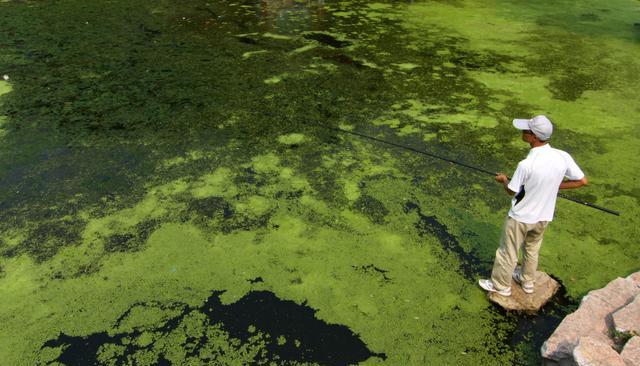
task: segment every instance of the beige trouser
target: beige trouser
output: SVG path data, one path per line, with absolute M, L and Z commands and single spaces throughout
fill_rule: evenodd
M 544 220 L 534 224 L 527 224 L 519 222 L 510 217 L 507 217 L 504 228 L 499 249 L 497 250 L 491 278 L 495 288 L 498 290 L 503 290 L 511 287 L 512 274 L 517 264 L 520 248 L 523 248 L 523 257 L 521 273 L 521 278 L 524 283 L 533 283 L 535 273 L 537 269 L 539 252 L 543 238 L 544 232 L 548 222 Z

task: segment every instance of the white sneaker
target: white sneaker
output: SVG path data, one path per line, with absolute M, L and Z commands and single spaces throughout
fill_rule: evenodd
M 512 275 L 513 279 L 520 285 L 522 289 L 525 293 L 530 294 L 534 293 L 534 284 L 531 282 L 523 282 L 521 276 L 520 268 L 518 267 L 517 266 Z
M 480 279 L 478 283 L 484 290 L 491 292 L 495 292 L 499 294 L 500 295 L 507 297 L 511 296 L 511 289 L 510 287 L 506 289 L 502 290 L 498 290 L 494 287 L 493 282 L 489 279 Z

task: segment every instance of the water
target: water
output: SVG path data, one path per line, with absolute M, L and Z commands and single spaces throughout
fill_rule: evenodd
M 76 1 L 0 3 L 0 87 L 0 360 L 9 365 L 64 363 L 200 364 L 214 360 L 222 364 L 468 364 L 540 364 L 538 349 L 544 339 L 587 291 L 639 269 L 637 164 L 640 66 L 640 9 L 634 1 L 608 2 L 427 2 L 301 1 L 85 3 Z M 509 200 L 491 178 L 458 166 L 324 128 L 340 127 L 510 175 L 527 151 L 509 120 L 545 112 L 556 124 L 552 145 L 569 151 L 589 176 L 591 186 L 566 194 L 623 212 L 620 218 L 561 200 L 541 252 L 541 268 L 562 282 L 566 290 L 536 318 L 506 313 L 489 304 L 475 280 L 489 273 Z

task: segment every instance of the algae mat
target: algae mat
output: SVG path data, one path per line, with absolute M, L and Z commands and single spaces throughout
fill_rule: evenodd
M 538 346 L 564 314 L 588 291 L 640 268 L 637 158 L 639 153 L 640 5 L 637 1 L 543 1 L 533 4 L 511 1 L 382 2 L 346 1 L 179 2 L 157 1 L 87 3 L 71 1 L 7 1 L 0 3 L 0 267 L 0 362 L 4 365 L 202 365 L 280 364 L 285 365 L 468 365 L 539 364 Z M 567 292 L 538 317 L 515 316 L 492 307 L 475 281 L 488 274 L 509 200 L 491 178 L 439 161 L 342 134 L 323 127 L 348 129 L 508 174 L 527 151 L 509 120 L 546 113 L 557 124 L 552 144 L 570 152 L 590 178 L 590 185 L 570 195 L 623 212 L 619 218 L 561 200 L 541 253 L 541 269 L 562 281 Z

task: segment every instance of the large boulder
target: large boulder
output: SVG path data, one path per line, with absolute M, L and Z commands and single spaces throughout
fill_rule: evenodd
M 572 352 L 574 361 L 579 366 L 626 366 L 622 358 L 609 344 L 590 337 L 581 337 Z
M 640 336 L 635 336 L 628 340 L 621 353 L 622 358 L 626 364 L 626 366 L 635 366 L 640 365 Z
M 615 330 L 620 333 L 631 333 L 636 335 L 640 335 L 640 295 L 637 295 L 631 303 L 616 311 L 612 316 Z
M 557 281 L 556 281 L 547 274 L 543 272 L 537 271 L 535 275 L 535 292 L 532 294 L 527 294 L 522 290 L 521 286 L 512 280 L 512 295 L 508 297 L 503 296 L 493 292 L 488 293 L 489 300 L 499 305 L 505 309 L 515 311 L 527 313 L 536 313 L 550 300 L 560 287 Z
M 640 271 L 626 278 L 617 278 L 601 289 L 589 292 L 582 300 L 579 309 L 566 317 L 547 341 L 542 345 L 541 352 L 543 358 L 558 361 L 573 360 L 573 351 L 582 337 L 588 337 L 603 344 L 607 344 L 610 348 L 614 346 L 614 340 L 610 337 L 615 329 L 612 314 L 632 302 L 640 292 Z

